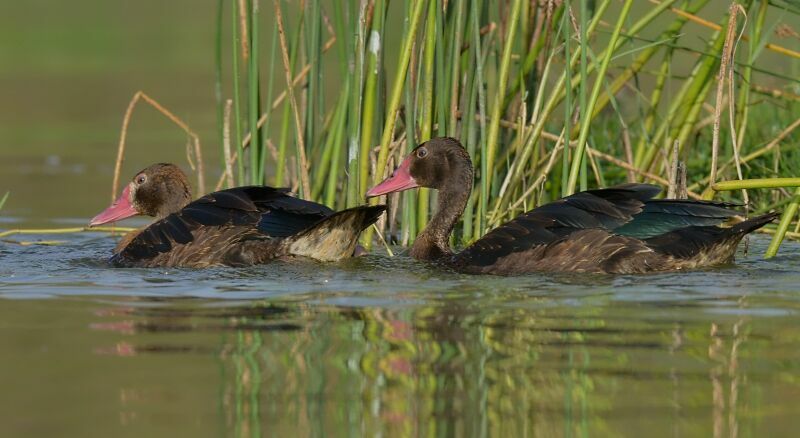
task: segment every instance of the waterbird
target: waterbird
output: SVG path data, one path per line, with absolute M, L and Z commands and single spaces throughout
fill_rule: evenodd
M 382 205 L 356 207 L 336 212 L 323 205 L 291 196 L 288 189 L 259 186 L 238 187 L 211 193 L 192 201 L 190 185 L 185 174 L 175 164 L 157 163 L 137 173 L 112 205 L 90 220 L 90 227 L 121 220 L 136 215 L 155 216 L 155 222 L 142 229 L 131 232 L 119 242 L 110 260 L 112 265 L 122 267 L 178 267 L 243 266 L 267 263 L 275 259 L 299 256 L 324 261 L 337 261 L 353 255 L 361 232 L 376 221 L 386 208 Z
M 458 272 L 475 274 L 516 275 L 535 272 L 572 272 L 626 274 L 692 269 L 731 263 L 740 240 L 747 234 L 774 220 L 779 215 L 773 212 L 746 220 L 730 203 L 676 199 L 654 199 L 662 190 L 655 185 L 631 183 L 576 193 L 524 213 L 492 230 L 460 252 L 454 254 L 449 245 L 450 234 L 465 208 L 473 186 L 473 168 L 470 156 L 457 139 L 438 137 L 419 145 L 401 162 L 392 175 L 366 193 L 367 198 L 424 186 L 438 190 L 438 206 L 436 212 L 410 248 L 409 255 L 415 259 L 434 261 Z

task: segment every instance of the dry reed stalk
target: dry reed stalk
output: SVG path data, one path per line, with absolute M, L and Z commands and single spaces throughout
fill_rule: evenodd
M 271 158 L 276 162 L 278 161 L 278 156 L 279 154 L 277 149 L 271 139 L 266 139 L 264 144 L 266 146 L 270 153 Z
M 305 151 L 305 145 L 303 135 L 303 128 L 298 107 L 293 88 L 293 81 L 285 33 L 283 18 L 280 7 L 279 0 L 273 0 L 276 21 L 278 25 L 278 31 L 289 99 L 294 115 L 300 163 L 300 180 L 303 191 L 303 196 L 306 200 L 311 198 L 310 186 L 308 172 L 308 164 Z
M 135 228 L 111 226 L 100 226 L 96 227 L 77 227 L 48 229 L 12 229 L 0 232 L 0 238 L 4 238 L 10 236 L 20 234 L 26 235 L 41 234 L 47 235 L 56 234 L 66 234 L 84 232 L 105 232 L 114 234 L 115 233 L 126 233 L 136 230 Z
M 722 29 L 718 24 L 709 21 L 676 7 L 669 7 L 670 11 L 695 23 L 714 30 L 718 31 Z M 800 59 L 800 52 L 786 48 L 782 46 L 770 43 L 767 43 L 765 46 L 768 50 L 798 59 Z M 659 5 L 662 3 L 657 0 L 649 0 L 651 4 Z M 749 37 L 743 35 L 741 40 L 749 41 Z
M 687 199 L 686 174 L 686 166 L 680 159 L 680 144 L 678 140 L 675 140 L 673 144 L 672 153 L 672 160 L 669 173 L 669 183 L 670 181 L 667 197 L 669 199 Z
M 780 98 L 790 100 L 800 101 L 800 95 L 796 94 L 786 91 L 764 86 L 753 84 L 751 84 L 751 89 L 759 93 L 764 94 L 771 96 L 775 98 Z
M 737 5 L 734 1 L 729 8 L 729 17 L 726 35 L 721 56 L 720 67 L 719 73 L 717 77 L 716 103 L 714 111 L 714 119 L 712 135 L 712 149 L 711 166 L 709 180 L 709 185 L 713 185 L 717 181 L 717 177 L 719 149 L 719 137 L 721 114 L 723 103 L 724 88 L 725 80 L 729 77 L 728 73 L 728 69 L 733 69 L 732 61 L 735 44 L 734 40 L 737 23 L 738 11 Z
M 768 153 L 777 147 L 783 139 L 784 139 L 796 129 L 800 126 L 800 118 L 796 120 L 782 131 L 768 144 L 762 148 L 751 153 L 741 158 L 742 165 Z M 707 178 L 692 184 L 691 188 L 696 188 L 703 184 L 707 183 L 708 179 Z M 725 171 L 732 163 L 732 159 L 720 168 L 720 172 Z
M 739 153 L 739 142 L 737 139 L 737 132 L 735 122 L 735 93 L 734 70 L 734 62 L 737 48 L 746 27 L 747 21 L 747 16 L 744 9 L 741 5 L 732 2 L 730 13 L 735 16 L 740 12 L 744 18 L 744 23 L 741 31 L 731 48 L 727 81 L 728 81 L 728 107 L 730 130 L 734 160 L 736 167 L 738 179 L 740 180 L 744 179 L 741 164 Z M 743 189 L 742 191 L 745 208 L 749 208 L 749 196 L 747 190 Z
M 537 178 L 523 194 L 518 198 L 516 202 L 509 207 L 509 211 L 518 207 L 527 197 L 531 195 L 534 189 L 542 185 L 545 181 L 557 159 L 557 158 L 564 147 L 564 133 L 562 129 L 562 134 L 556 138 L 556 144 L 550 154 L 549 159 L 544 169 Z
M 635 172 L 631 170 L 634 166 L 634 160 L 632 148 L 628 126 L 623 124 L 622 129 L 623 139 L 622 137 L 626 160 L 631 167 L 632 168 L 627 170 L 627 182 L 632 183 L 636 180 Z
M 627 170 L 632 170 L 638 174 L 647 178 L 664 186 L 669 186 L 669 181 L 662 177 L 652 173 L 630 166 L 629 164 L 610 155 L 596 150 L 592 148 L 587 148 L 587 151 L 591 154 Z M 688 197 L 698 200 L 702 200 L 703 198 L 699 193 L 687 190 Z
M 204 166 L 200 144 L 199 136 L 191 130 L 187 124 L 181 119 L 168 110 L 158 102 L 140 90 L 135 93 L 128 106 L 123 120 L 112 186 L 111 201 L 115 200 L 119 184 L 122 162 L 123 164 L 126 143 L 127 133 L 130 121 L 133 111 L 140 100 L 143 100 L 154 108 L 183 130 L 190 138 L 190 144 L 193 145 L 197 163 L 196 167 L 191 158 L 191 149 L 187 146 L 187 159 L 192 170 L 197 171 L 198 181 L 198 191 L 200 194 L 205 193 Z
M 238 10 L 240 23 L 239 27 L 241 34 L 240 33 L 241 54 L 243 62 L 246 63 L 249 57 L 248 26 L 247 13 L 247 9 L 246 0 L 239 0 L 239 5 Z
M 223 130 L 223 146 L 225 165 L 225 173 L 223 174 L 227 179 L 227 183 L 228 187 L 234 187 L 233 174 L 233 168 L 232 164 L 233 162 L 231 153 L 230 128 L 232 104 L 232 100 L 227 98 L 224 109 Z M 220 187 L 216 187 L 215 190 L 219 190 Z

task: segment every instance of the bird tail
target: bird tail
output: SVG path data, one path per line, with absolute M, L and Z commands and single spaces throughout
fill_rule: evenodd
M 748 219 L 747 219 L 732 226 L 731 229 L 734 233 L 744 235 L 748 234 L 754 231 L 775 220 L 780 214 L 776 212 L 772 212 L 763 215 Z
M 734 225 L 729 228 L 722 228 L 715 226 L 700 226 L 688 227 L 645 240 L 649 246 L 659 252 L 679 259 L 696 263 L 689 267 L 706 266 L 727 263 L 732 260 L 739 243 L 745 235 L 762 227 L 775 219 L 779 215 L 775 213 L 769 213 L 764 215 L 745 220 Z
M 361 206 L 339 211 L 323 219 L 297 235 L 293 238 L 289 246 L 289 252 L 294 255 L 309 257 L 322 261 L 336 261 L 352 256 L 355 250 L 360 233 L 369 226 L 376 222 L 386 209 L 385 204 L 375 206 Z

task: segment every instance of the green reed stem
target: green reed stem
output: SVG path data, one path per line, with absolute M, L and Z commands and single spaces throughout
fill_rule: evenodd
M 488 194 L 491 184 L 492 175 L 494 170 L 494 163 L 498 140 L 502 106 L 503 104 L 502 99 L 507 91 L 508 79 L 508 75 L 516 31 L 518 26 L 522 0 L 513 0 L 512 7 L 507 26 L 507 34 L 504 42 L 502 56 L 498 76 L 498 84 L 494 101 L 492 111 L 487 140 L 487 151 L 486 156 L 482 157 L 486 160 L 486 174 L 482 174 L 482 183 L 486 188 L 481 191 Z
M 587 107 L 587 87 L 589 79 L 587 60 L 587 52 L 589 48 L 589 44 L 587 31 L 588 23 L 588 9 L 587 0 L 580 0 L 580 73 L 579 98 L 580 114 L 588 114 Z M 585 156 L 581 157 L 580 176 L 580 190 L 587 190 L 587 160 Z M 606 82 L 604 76 L 598 76 L 598 80 L 602 80 L 603 85 Z
M 416 0 L 412 14 L 409 29 L 403 39 L 396 72 L 389 99 L 385 123 L 383 129 L 376 169 L 376 174 L 373 182 L 378 183 L 385 173 L 386 164 L 388 159 L 389 146 L 392 140 L 401 97 L 406 78 L 406 74 L 413 45 L 413 40 L 417 31 L 424 4 L 429 0 Z
M 281 128 L 278 147 L 278 157 L 275 168 L 274 185 L 278 187 L 284 186 L 286 170 L 290 167 L 287 159 L 289 139 L 291 134 L 292 116 L 292 109 L 290 100 L 285 98 L 284 103 L 281 124 Z M 302 15 L 299 22 L 292 36 L 291 45 L 289 50 L 290 64 L 293 71 L 296 69 L 301 35 L 304 21 Z M 275 31 L 277 34 L 277 25 Z M 277 39 L 280 35 L 276 35 Z
M 367 190 L 370 161 L 369 163 L 370 151 L 374 143 L 374 134 L 376 122 L 378 88 L 381 71 L 382 47 L 383 43 L 381 39 L 385 5 L 384 0 L 377 0 L 373 12 L 372 28 L 367 42 L 366 65 L 361 125 L 361 142 L 359 155 L 358 192 L 362 196 Z
M 346 81 L 340 100 L 340 104 L 335 115 L 334 130 L 333 134 L 328 137 L 333 140 L 325 146 L 333 149 L 329 169 L 325 192 L 325 204 L 332 208 L 336 208 L 336 197 L 339 192 L 337 189 L 337 183 L 341 165 L 340 161 L 343 154 L 341 149 L 344 142 L 346 120 L 349 96 L 349 81 Z
M 572 35 L 570 21 L 569 4 L 564 2 L 564 7 L 565 11 L 562 15 L 562 19 L 561 30 L 564 36 L 565 72 L 564 76 L 565 80 L 564 115 L 564 120 L 565 132 L 571 132 L 572 114 L 573 103 L 572 102 L 573 95 L 572 90 L 572 64 L 570 61 L 572 53 L 571 44 Z M 562 197 L 570 195 L 567 191 L 570 162 L 570 150 L 566 148 L 562 156 L 561 179 L 561 191 Z
M 784 211 L 782 215 L 776 231 L 765 254 L 765 258 L 769 259 L 776 255 L 792 221 L 797 214 L 798 208 L 800 205 L 800 186 L 795 191 L 791 201 Z
M 712 188 L 716 191 L 730 191 L 746 189 L 782 188 L 785 187 L 800 187 L 800 178 L 765 178 L 763 179 L 751 179 L 727 181 L 718 182 L 714 184 Z
M 486 104 L 485 88 L 483 69 L 485 57 L 488 53 L 488 50 L 484 50 L 481 46 L 480 31 L 480 20 L 481 16 L 480 12 L 482 4 L 479 0 L 471 1 L 472 29 L 471 28 L 472 37 L 472 43 L 473 49 L 477 63 L 475 68 L 476 72 L 475 78 L 477 90 L 478 104 L 478 109 L 480 116 L 479 133 L 480 157 L 486 157 L 487 147 Z M 480 193 L 477 216 L 475 223 L 473 238 L 476 239 L 483 235 L 486 221 L 485 217 L 487 212 L 488 202 L 489 186 L 484 181 L 483 175 L 487 175 L 488 169 L 484 158 L 480 160 L 481 172 Z M 477 155 L 473 152 L 473 158 Z
M 259 0 L 252 0 L 250 14 L 249 40 L 250 50 L 248 77 L 248 98 L 250 138 L 251 138 L 249 150 L 250 154 L 250 183 L 256 185 L 261 183 L 259 176 L 261 173 L 261 153 L 263 146 L 257 124 L 260 113 L 259 53 L 259 27 L 258 22 Z
M 581 130 L 578 139 L 577 147 L 571 163 L 570 173 L 568 181 L 567 194 L 571 194 L 575 192 L 580 164 L 584 154 L 585 149 L 592 118 L 591 115 L 600 93 L 608 66 L 614 52 L 613 50 L 619 37 L 621 30 L 633 3 L 633 0 L 626 0 L 621 11 L 616 25 L 613 31 L 609 44 L 609 48 L 606 53 L 599 68 L 592 92 L 586 108 L 584 108 L 581 117 Z
M 238 151 L 237 170 L 237 182 L 240 186 L 245 184 L 244 163 L 244 156 L 240 103 L 240 88 L 239 65 L 241 53 L 240 50 L 240 28 L 238 0 L 231 0 L 232 8 L 232 66 L 234 127 L 234 140 Z
M 349 21 L 355 23 L 356 29 L 356 38 L 355 43 L 347 42 L 351 45 L 348 49 L 349 78 L 353 81 L 350 90 L 352 94 L 349 100 L 350 106 L 348 120 L 348 155 L 347 207 L 351 207 L 361 203 L 364 194 L 360 190 L 359 162 L 360 152 L 359 143 L 361 138 L 362 120 L 362 102 L 364 79 L 364 63 L 366 11 L 367 6 L 366 2 L 362 2 L 355 20 L 351 16 Z M 352 8 L 347 8 L 348 15 Z
M 215 52 L 215 86 L 214 86 L 217 117 L 217 121 L 218 139 L 220 147 L 221 157 L 221 163 L 225 163 L 226 159 L 224 147 L 224 104 L 222 82 L 223 67 L 222 50 L 222 32 L 223 22 L 224 0 L 217 0 L 215 43 L 214 54 Z
M 429 4 L 424 43 L 424 53 L 421 78 L 422 82 L 421 114 L 420 135 L 419 141 L 423 142 L 431 139 L 434 120 L 434 66 L 436 47 L 436 25 L 437 1 L 430 1 Z M 430 199 L 430 193 L 428 189 L 423 188 L 418 191 L 416 220 L 418 229 L 422 230 L 427 223 Z
M 307 32 L 307 44 L 308 48 L 307 61 L 310 66 L 310 72 L 308 78 L 306 105 L 305 130 L 306 143 L 312 147 L 317 144 L 319 127 L 317 125 L 323 118 L 322 113 L 323 99 L 324 93 L 322 88 L 324 84 L 321 80 L 321 41 L 322 19 L 320 0 L 311 0 L 310 5 L 311 10 L 309 26 L 306 26 Z
M 413 7 L 408 30 L 403 39 L 401 46 L 397 68 L 389 97 L 388 106 L 378 155 L 373 183 L 378 184 L 385 173 L 390 144 L 392 140 L 398 112 L 408 69 L 413 43 L 421 17 L 424 5 L 429 0 L 416 0 Z M 364 237 L 365 243 L 369 244 L 372 236 L 372 228 L 365 230 Z M 373 199 L 371 203 L 376 204 L 378 199 Z

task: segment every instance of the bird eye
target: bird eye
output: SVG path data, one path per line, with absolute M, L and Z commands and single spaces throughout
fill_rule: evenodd
M 142 174 L 141 174 L 137 176 L 135 180 L 136 184 L 141 185 L 145 183 L 147 179 L 146 175 Z
M 428 152 L 426 148 L 424 147 L 422 147 L 418 149 L 416 154 L 418 158 L 424 158 L 427 156 Z

